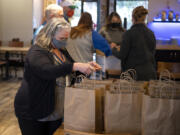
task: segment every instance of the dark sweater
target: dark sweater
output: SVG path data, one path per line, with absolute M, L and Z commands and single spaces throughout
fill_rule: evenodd
M 118 29 L 120 28 L 116 29 L 108 28 L 104 26 L 104 27 L 101 28 L 99 32 L 108 42 L 110 45 L 112 42 L 118 44 L 116 45 L 121 45 L 122 43 L 122 36 L 124 32 L 125 31 Z
M 129 69 L 135 69 L 137 73 L 137 80 L 145 80 L 156 79 L 156 73 L 155 58 L 155 54 L 156 40 L 153 32 L 147 28 L 144 24 L 136 24 L 132 26 L 130 30 L 126 31 L 123 36 L 123 39 L 121 47 L 119 52 L 114 48 L 112 51 L 113 55 L 114 55 L 120 59 L 121 59 L 122 63 L 121 62 L 122 67 L 122 71 L 125 71 Z
M 73 64 L 54 65 L 53 61 L 53 57 L 51 53 L 37 45 L 33 45 L 27 54 L 25 62 L 25 66 L 24 69 L 25 69 L 23 78 L 22 83 L 16 95 L 14 104 L 15 106 L 15 110 L 16 116 L 21 118 L 28 119 L 35 119 L 35 120 L 46 117 L 47 116 L 52 113 L 54 109 L 55 99 L 55 81 L 57 77 L 64 76 L 72 72 L 72 70 Z

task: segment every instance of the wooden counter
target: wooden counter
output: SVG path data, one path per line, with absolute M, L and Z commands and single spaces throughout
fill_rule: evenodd
M 138 135 L 136 134 L 125 133 L 113 134 L 102 134 L 92 133 L 82 132 L 73 130 L 65 129 L 64 130 L 64 135 Z
M 180 44 L 179 46 L 177 45 L 156 45 L 156 49 L 159 50 L 180 50 Z
M 156 48 L 156 61 L 167 62 L 178 62 L 179 64 L 180 60 L 180 46 L 176 45 L 157 45 Z
M 173 77 L 178 80 L 180 79 L 180 46 L 176 45 L 157 45 L 156 48 L 156 56 L 157 66 L 157 70 L 158 74 L 165 69 L 167 69 L 171 72 Z

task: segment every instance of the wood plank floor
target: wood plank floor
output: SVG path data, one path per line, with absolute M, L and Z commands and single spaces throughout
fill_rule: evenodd
M 21 133 L 18 125 L 17 120 L 14 113 L 14 98 L 18 88 L 19 88 L 21 81 L 17 79 L 14 78 L 8 81 L 4 81 L 0 80 L 0 135 L 21 135 Z M 64 134 L 62 128 L 62 127 L 58 129 L 54 135 L 62 135 Z
M 13 79 L 14 80 L 5 81 L 1 81 L 0 84 L 0 135 L 21 135 L 18 125 L 17 120 L 14 114 L 14 98 L 18 88 L 19 88 L 20 84 L 20 81 Z

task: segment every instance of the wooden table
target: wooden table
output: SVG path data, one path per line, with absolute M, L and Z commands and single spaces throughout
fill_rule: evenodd
M 29 50 L 30 46 L 20 47 L 12 47 L 4 46 L 0 46 L 0 52 L 24 52 L 25 53 Z
M 6 68 L 5 79 L 9 79 L 9 57 L 10 53 L 16 53 L 16 54 L 20 53 L 21 57 L 21 61 L 23 62 L 23 58 L 24 54 L 26 54 L 28 51 L 30 47 L 31 46 L 19 47 L 14 47 L 4 46 L 0 46 L 0 52 L 3 53 L 4 53 L 6 62 L 8 62 L 6 64 Z

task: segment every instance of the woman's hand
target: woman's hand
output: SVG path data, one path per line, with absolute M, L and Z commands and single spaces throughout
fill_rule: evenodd
M 112 42 L 111 44 L 110 44 L 112 49 L 115 48 L 119 51 L 120 51 L 120 45 L 116 45 L 118 44 Z
M 120 46 L 116 46 L 116 48 L 119 52 L 120 50 Z
M 116 48 L 117 46 L 117 44 L 113 42 L 110 44 L 111 48 Z
M 93 72 L 96 71 L 96 70 L 101 68 L 99 65 L 94 62 L 89 62 L 91 63 L 74 63 L 73 67 L 73 71 L 79 71 L 85 74 L 89 75 Z
M 88 63 L 96 69 L 94 70 L 101 70 L 102 68 L 100 65 L 95 62 L 92 61 Z

